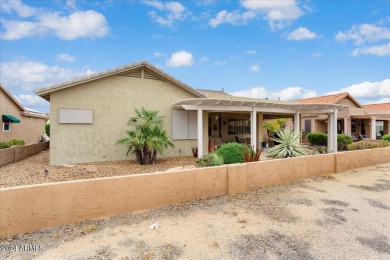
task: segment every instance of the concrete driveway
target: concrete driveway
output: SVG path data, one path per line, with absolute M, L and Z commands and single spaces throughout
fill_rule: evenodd
M 119 216 L 114 218 L 63 226 L 1 240 L 2 256 L 11 259 L 29 259 L 33 257 L 40 259 L 390 259 L 390 163 L 371 167 L 353 170 L 344 173 L 308 179 L 297 183 L 275 186 L 237 195 L 208 199 L 152 210 Z M 15 245 L 34 245 L 41 246 L 41 252 L 27 252 L 23 251 L 5 252 Z

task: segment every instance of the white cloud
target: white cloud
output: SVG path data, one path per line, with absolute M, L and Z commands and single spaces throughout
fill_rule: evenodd
M 311 57 L 315 58 L 319 58 L 323 56 L 324 55 L 320 52 L 316 52 L 312 54 Z
M 312 32 L 308 29 L 305 27 L 299 27 L 299 28 L 295 30 L 288 34 L 286 38 L 289 40 L 299 41 L 302 40 L 308 40 L 317 38 L 318 36 L 316 33 Z
M 34 95 L 26 95 L 22 94 L 16 96 L 17 100 L 24 106 L 27 107 L 40 107 L 49 106 L 49 102 L 38 96 Z
M 222 66 L 227 64 L 227 61 L 215 61 L 214 64 L 216 66 Z
M 61 16 L 55 12 L 54 14 L 50 13 L 43 15 L 39 18 L 43 26 L 51 30 L 58 38 L 66 40 L 73 40 L 77 38 L 96 38 L 106 36 L 108 32 L 107 20 L 103 15 L 97 12 L 92 10 L 86 11 L 79 11 L 75 12 L 68 16 Z
M 87 69 L 74 70 L 60 67 L 56 65 L 54 66 L 49 66 L 41 62 L 33 61 L 27 61 L 16 60 L 8 62 L 0 62 L 0 77 L 2 82 L 6 87 L 10 89 L 23 90 L 30 90 L 61 82 L 68 80 L 73 77 L 78 76 L 83 76 L 89 74 L 94 73 L 94 71 Z
M 250 55 L 255 55 L 257 53 L 256 50 L 249 50 L 245 52 L 245 54 Z
M 38 9 L 23 4 L 21 0 L 3 0 L 1 1 L 0 2 L 0 10 L 6 13 L 9 13 L 16 12 L 18 16 L 22 17 L 24 18 L 33 16 L 37 14 L 38 13 Z
M 301 9 L 298 5 L 296 0 L 285 0 L 263 1 L 245 0 L 241 0 L 241 5 L 247 9 L 262 14 L 264 19 L 268 20 L 271 28 L 276 29 L 280 29 L 289 24 L 294 20 L 298 18 L 303 15 L 303 11 Z
M 19 1 L 7 1 L 1 4 L 1 9 L 7 12 L 15 11 L 22 17 L 33 16 L 34 20 L 33 21 L 21 20 L 12 20 L 0 19 L 3 29 L 0 34 L 1 39 L 6 40 L 16 40 L 28 37 L 45 36 L 49 34 L 53 34 L 59 38 L 65 40 L 73 40 L 79 38 L 95 38 L 107 36 L 109 30 L 107 21 L 104 15 L 93 10 L 83 11 L 76 11 L 67 16 L 64 16 L 59 13 L 51 12 L 39 11 L 36 9 L 22 4 L 22 9 L 19 4 L 17 6 L 13 3 L 22 3 Z
M 355 49 L 352 53 L 353 56 L 366 55 L 373 55 L 381 57 L 390 55 L 390 43 L 382 45 L 368 47 L 364 48 L 359 48 Z
M 64 53 L 60 53 L 56 55 L 56 59 L 60 61 L 68 62 L 72 62 L 76 60 L 75 59 L 72 55 Z
M 390 98 L 390 79 L 385 79 L 385 80 L 377 82 L 369 82 L 367 81 L 349 86 L 350 87 L 343 88 L 337 91 L 331 93 L 338 93 L 347 92 L 356 98 L 368 99 L 389 98 Z
M 201 57 L 200 62 L 203 64 L 208 62 L 209 60 L 208 56 L 205 55 Z
M 249 70 L 253 72 L 259 72 L 260 70 L 260 66 L 257 64 L 253 64 L 255 65 L 250 66 Z
M 260 87 L 255 87 L 250 89 L 237 91 L 238 92 L 229 93 L 236 96 L 248 97 L 257 98 L 263 99 L 268 97 L 268 92 L 264 87 L 258 86 Z
M 77 8 L 76 0 L 67 0 L 66 3 L 66 7 L 71 9 L 76 10 Z
M 158 52 L 155 52 L 153 55 L 153 57 L 157 58 L 162 57 L 164 56 L 165 58 L 166 54 Z
M 357 25 L 354 26 L 349 30 L 345 32 L 338 32 L 335 37 L 337 41 L 344 41 L 351 40 L 355 42 L 355 44 L 359 45 L 363 44 L 367 42 L 376 42 L 384 40 L 390 40 L 390 31 L 387 27 L 382 27 L 370 24 L 363 24 L 356 26 Z
M 247 23 L 247 21 L 256 17 L 255 13 L 251 11 L 248 11 L 241 13 L 238 11 L 229 12 L 226 10 L 224 10 L 217 13 L 216 17 L 209 20 L 209 25 L 214 28 L 221 24 L 226 23 L 232 24 L 235 25 L 241 25 Z
M 185 51 L 180 51 L 172 54 L 170 59 L 166 61 L 166 66 L 171 67 L 176 67 L 191 66 L 194 64 L 193 57 L 192 53 Z
M 242 90 L 237 92 L 231 93 L 233 95 L 247 97 L 260 98 L 262 99 L 267 98 L 275 100 L 279 100 L 278 99 L 286 101 L 291 100 L 297 100 L 297 99 L 313 97 L 317 95 L 315 91 L 311 90 L 306 90 L 301 87 L 290 87 L 283 89 L 280 91 L 270 91 L 263 87 L 256 87 L 246 90 Z
M 162 12 L 163 12 L 167 13 L 163 16 L 159 15 L 156 11 L 150 11 L 148 15 L 152 18 L 153 22 L 157 23 L 163 26 L 169 27 L 173 26 L 174 22 L 177 21 L 181 21 L 185 20 L 189 13 L 185 7 L 179 2 L 173 1 L 165 2 L 154 0 L 146 0 L 142 2 L 147 5 L 151 6 L 157 9 Z

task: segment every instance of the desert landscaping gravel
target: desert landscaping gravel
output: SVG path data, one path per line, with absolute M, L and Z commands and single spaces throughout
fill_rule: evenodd
M 87 179 L 116 176 L 164 171 L 171 168 L 190 166 L 195 167 L 195 158 L 182 156 L 183 157 L 157 158 L 156 164 L 152 165 L 138 165 L 135 160 L 113 161 L 92 163 L 88 163 L 73 165 L 59 165 L 57 166 L 49 165 L 49 149 L 36 155 L 29 157 L 18 162 L 0 167 L 0 188 L 19 186 L 53 182 L 58 182 L 72 180 Z
M 0 240 L 1 249 L 24 245 L 34 245 L 42 250 L 38 252 L 15 251 L 11 252 L 2 251 L 0 258 L 5 259 L 186 259 L 390 259 L 390 163 L 353 170 L 344 173 L 312 178 L 295 183 L 268 187 L 241 194 L 206 199 L 140 212 L 126 214 L 111 218 L 76 223 L 6 238 Z

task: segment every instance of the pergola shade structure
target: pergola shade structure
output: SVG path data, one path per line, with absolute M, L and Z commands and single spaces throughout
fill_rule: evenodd
M 293 115 L 294 119 L 294 131 L 300 132 L 300 115 L 305 114 L 327 114 L 329 123 L 328 126 L 328 152 L 337 152 L 337 113 L 346 107 L 345 105 L 333 104 L 304 104 L 292 102 L 288 102 L 265 100 L 249 99 L 237 100 L 212 98 L 194 98 L 190 99 L 186 99 L 173 104 L 176 106 L 180 106 L 182 109 L 187 110 L 197 111 L 197 130 L 198 152 L 198 158 L 203 155 L 203 111 L 212 112 L 250 112 L 251 126 L 257 126 L 257 115 L 270 114 L 282 114 Z M 256 127 L 251 127 L 251 144 L 256 150 L 257 144 L 257 138 Z

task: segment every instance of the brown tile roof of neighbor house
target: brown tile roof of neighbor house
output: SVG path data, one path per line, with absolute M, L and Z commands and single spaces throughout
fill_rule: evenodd
M 362 106 L 366 109 L 373 110 L 383 110 L 390 111 L 390 103 L 378 103 L 376 104 L 370 104 L 364 105 Z
M 348 92 L 343 92 L 345 93 L 340 93 L 336 94 L 321 96 L 311 98 L 301 99 L 296 101 L 303 104 L 317 103 L 332 104 L 337 104 L 344 99 L 348 97 L 360 107 L 362 107 L 359 102 L 352 97 Z
M 322 103 L 335 104 L 339 102 L 348 96 L 348 93 L 344 92 L 346 93 L 342 93 L 330 95 L 320 96 L 316 97 L 308 98 L 297 100 L 300 103 Z

